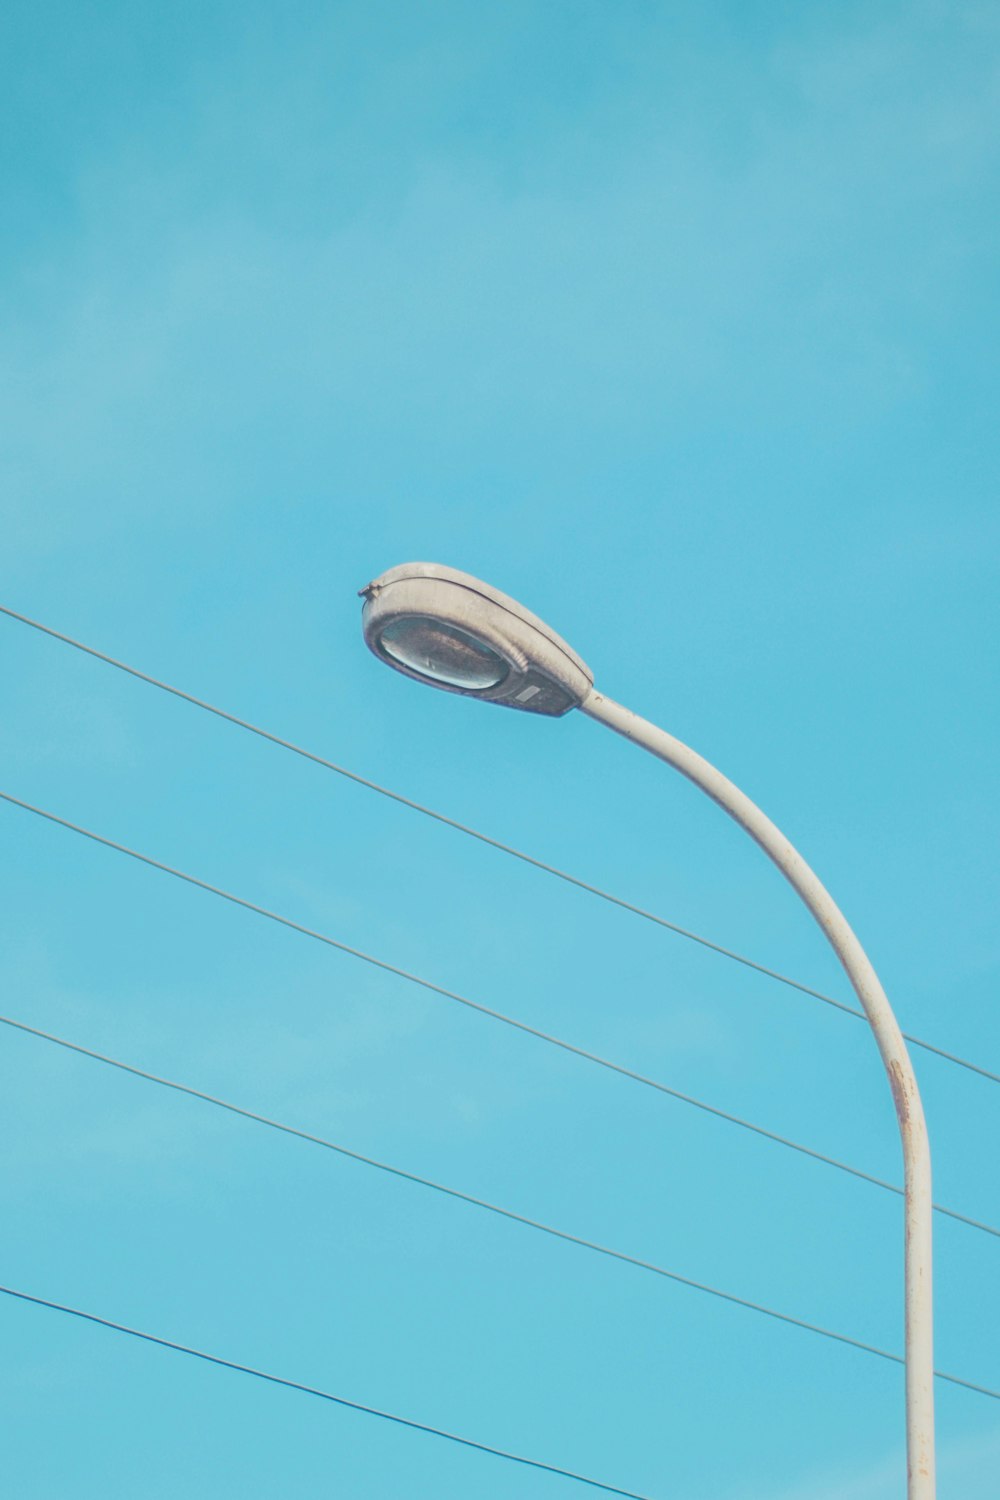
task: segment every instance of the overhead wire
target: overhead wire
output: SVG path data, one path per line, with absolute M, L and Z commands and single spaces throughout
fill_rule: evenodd
M 29 1304 L 77 1318 L 115 1332 L 233 1371 L 370 1416 L 510 1462 L 531 1468 L 629 1500 L 651 1500 L 646 1496 L 557 1465 L 523 1455 L 339 1395 L 318 1387 L 282 1376 L 151 1333 L 81 1309 L 1 1284 L 0 1293 Z
M 3 1024 L 319 1146 L 583 1248 L 626 1263 L 733 1304 L 901 1365 L 905 1357 L 730 1293 L 402 1169 L 307 1132 L 2 1015 Z M 865 1013 L 841 1001 L 385 787 L 1 604 L 0 612 L 319 765 L 615 905 L 861 1020 Z M 198 887 L 561 1048 L 891 1192 L 901 1194 L 902 1188 L 699 1100 L 410 973 L 6 793 L 0 792 L 3 800 Z M 66 1314 L 117 1332 L 499 1458 L 632 1500 L 644 1500 L 648 1497 L 570 1470 L 490 1445 L 167 1339 L 64 1304 L 1 1285 L 0 1292 L 27 1303 Z M 999 1074 L 906 1032 L 906 1041 L 996 1083 Z M 1000 1401 L 1000 1391 L 943 1371 L 934 1371 L 936 1378 Z M 937 1203 L 934 1210 L 999 1238 L 998 1229 Z
M 197 1098 L 228 1111 L 563 1240 L 777 1320 L 899 1364 L 906 1363 L 903 1356 L 727 1292 L 646 1261 L 370 1157 L 307 1132 L 5 1016 L 0 1022 L 154 1083 Z M 900 1187 L 699 1100 L 391 964 L 5 792 L 0 792 L 2 800 L 231 902 L 558 1047 L 891 1192 L 901 1194 Z M 538 868 L 863 1020 L 862 1012 L 545 863 L 360 776 L 271 733 L 0 605 L 0 611 L 237 725 Z M 0 1292 L 40 1306 L 47 1307 L 156 1344 L 491 1454 L 635 1500 L 645 1497 L 539 1461 L 529 1459 L 155 1336 L 89 1313 L 0 1285 Z M 906 1040 L 999 1083 L 1000 1076 L 909 1034 Z M 934 1371 L 937 1378 L 998 1400 L 1000 1392 L 943 1371 Z M 935 1211 L 1000 1238 L 997 1228 L 936 1203 Z
M 281 1377 L 268 1375 L 252 1367 L 242 1365 L 89 1313 L 0 1284 L 0 1293 L 31 1303 L 69 1314 L 154 1343 L 287 1386 L 378 1416 L 487 1452 L 623 1495 L 632 1500 L 647 1500 L 629 1492 L 542 1462 L 521 1457 L 499 1449 L 369 1407 Z M 833 1340 L 897 1365 L 906 1366 L 905 1356 L 819 1326 L 674 1273 L 660 1272 L 678 1282 L 749 1310 Z M 935 1378 L 991 1399 L 1000 1400 L 1000 1391 L 947 1372 L 934 1370 Z
M 904 1191 L 899 1186 L 683 1092 L 653 1078 L 411 972 L 159 860 L 8 793 L 0 789 L 0 800 L 201 890 L 406 981 L 575 1056 L 794 1151 L 901 1197 Z M 1000 1239 L 998 1228 L 943 1205 L 933 1204 L 937 1212 Z
M 589 882 L 378 783 L 258 725 L 1 603 L 0 613 L 262 739 L 398 803 L 619 908 L 641 918 L 856 1019 L 867 1020 L 864 1011 Z M 908 1043 L 1000 1085 L 999 1073 L 906 1031 L 902 1034 Z
M 897 1363 L 905 1363 L 904 1357 L 871 1344 L 672 1271 L 653 1262 L 575 1234 L 464 1191 L 378 1159 L 318 1135 L 178 1081 L 167 1078 L 9 1017 L 0 1016 L 0 1023 L 109 1066 L 140 1079 L 196 1099 L 250 1121 L 330 1151 L 355 1162 L 493 1214 L 556 1239 L 657 1276 L 800 1329 Z M 939 1378 L 1000 1399 L 1000 1393 L 941 1371 L 934 1371 Z

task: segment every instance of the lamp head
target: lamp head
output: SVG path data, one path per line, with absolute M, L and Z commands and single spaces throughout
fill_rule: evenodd
M 559 716 L 582 703 L 593 685 L 593 675 L 569 646 L 544 623 L 510 597 L 463 572 L 437 564 L 411 563 L 392 568 L 362 589 L 364 639 L 375 655 L 401 673 L 435 687 L 545 716 Z

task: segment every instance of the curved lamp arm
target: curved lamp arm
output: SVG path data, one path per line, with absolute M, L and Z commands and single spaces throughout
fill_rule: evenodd
M 668 763 L 701 788 L 750 834 L 797 891 L 829 940 L 849 978 L 873 1030 L 890 1081 L 901 1134 L 905 1167 L 905 1271 L 908 1500 L 935 1500 L 934 1464 L 930 1160 L 925 1120 L 912 1066 L 899 1028 L 872 965 L 837 906 L 788 840 L 740 790 L 683 743 L 594 690 L 592 672 L 570 646 L 537 616 L 506 594 L 462 571 L 432 563 L 408 563 L 390 569 L 360 591 L 365 600 L 362 623 L 365 640 L 375 655 L 392 668 L 428 685 L 533 713 L 557 718 L 576 708 Z
M 674 737 L 593 689 L 579 705 L 582 712 L 668 763 L 705 792 L 753 838 L 792 885 L 822 929 L 847 974 L 871 1026 L 889 1078 L 901 1133 L 905 1171 L 905 1277 L 908 1500 L 935 1500 L 934 1461 L 931 1166 L 925 1118 L 912 1065 L 899 1027 L 872 965 L 848 923 L 822 884 L 785 836 L 746 795 L 702 757 Z

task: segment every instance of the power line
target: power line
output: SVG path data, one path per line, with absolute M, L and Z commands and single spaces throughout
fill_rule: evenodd
M 253 1122 L 336 1153 L 359 1164 L 372 1167 L 391 1176 L 428 1189 L 571 1244 L 799 1328 L 898 1363 L 906 1363 L 901 1357 L 878 1347 L 692 1279 L 644 1259 L 585 1238 L 465 1192 L 359 1152 L 325 1138 L 182 1083 L 167 1078 L 5 1016 L 0 1016 L 0 1023 L 45 1040 L 139 1078 L 199 1100 Z M 938 1371 L 938 1377 L 999 1398 L 999 1393 Z
M 562 1050 L 711 1115 L 901 1197 L 904 1189 L 883 1179 L 699 1099 L 652 1078 L 410 972 L 291 919 L 25 801 L 0 790 L 0 798 L 47 821 L 133 859 L 346 954 Z M 989 1224 L 937 1203 L 934 1210 L 971 1227 L 1000 1238 L 1000 1231 Z
M 347 768 L 213 704 L 0 603 L 0 613 L 265 740 L 451 828 L 558 879 L 795 990 L 857 1019 L 867 1020 L 863 1011 L 612 893 L 352 771 Z M 903 1035 L 908 1043 L 996 1083 L 1000 1083 L 1000 1074 L 905 1031 Z
M 156 1336 L 75 1308 L 29 1294 L 0 1284 L 0 1293 L 53 1310 L 63 1312 L 120 1332 L 309 1394 L 440 1437 L 507 1459 L 534 1467 L 624 1496 L 629 1500 L 649 1499 L 556 1466 L 521 1456 L 361 1404 L 345 1398 Z M 898 1365 L 905 1366 L 904 1356 L 807 1322 L 679 1275 L 663 1272 L 674 1280 L 750 1310 L 834 1340 Z M 934 1370 L 935 1378 L 992 1399 L 1000 1400 L 1000 1391 L 943 1371 Z
M 324 1400 L 344 1408 L 383 1420 L 501 1459 L 538 1470 L 630 1500 L 650 1500 L 648 1497 L 559 1466 L 528 1457 L 348 1398 L 141 1330 L 84 1310 L 33 1295 L 1 1284 L 0 1293 L 32 1305 L 63 1313 L 110 1330 L 288 1389 Z

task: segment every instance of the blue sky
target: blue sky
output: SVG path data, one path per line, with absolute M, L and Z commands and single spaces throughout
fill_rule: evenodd
M 428 692 L 379 667 L 360 642 L 358 587 L 394 562 L 436 559 L 484 576 L 550 620 L 592 665 L 600 688 L 695 744 L 763 804 L 828 883 L 869 949 L 906 1029 L 999 1070 L 996 814 L 997 13 L 987 5 L 530 4 L 100 4 L 7 6 L 3 24 L 2 601 L 384 783 L 843 999 L 848 990 L 805 913 L 751 844 L 691 787 L 578 715 L 550 722 Z M 5 1283 L 667 1500 L 894 1500 L 902 1490 L 902 1381 L 899 1369 L 503 1222 L 5 1030 L 1 1040 Z M 901 1209 L 895 1198 L 583 1064 L 12 809 L 2 810 L 3 1012 L 454 1186 L 875 1344 L 901 1347 Z M 0 618 L 3 789 L 866 1170 L 899 1179 L 894 1117 L 873 1043 L 859 1024 Z M 3 1299 L 0 1386 L 9 1417 L 2 1469 L 21 1500 L 97 1496 L 552 1497 L 575 1488 Z M 941 1202 L 999 1224 L 1000 1093 L 995 1084 L 919 1054 Z M 998 1242 L 938 1221 L 938 1365 L 997 1388 Z M 1000 1463 L 1000 1407 L 982 1396 L 940 1386 L 941 1497 L 986 1500 Z

